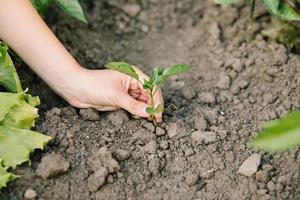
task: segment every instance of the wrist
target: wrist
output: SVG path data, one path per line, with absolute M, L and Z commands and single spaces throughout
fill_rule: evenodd
M 64 67 L 63 70 L 49 77 L 48 81 L 46 81 L 49 86 L 60 96 L 72 105 L 76 106 L 78 99 L 77 95 L 80 94 L 81 89 L 82 85 L 81 84 L 86 76 L 89 70 L 88 70 L 84 68 L 79 65 L 75 65 L 75 66 Z

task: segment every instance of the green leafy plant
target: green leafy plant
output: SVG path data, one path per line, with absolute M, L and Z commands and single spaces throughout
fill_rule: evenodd
M 0 190 L 2 187 L 6 187 L 7 183 L 14 180 L 17 176 L 11 173 L 7 172 L 7 170 L 3 165 L 1 158 L 0 160 Z
M 147 92 L 150 100 L 150 105 L 146 110 L 148 114 L 152 117 L 154 124 L 155 122 L 155 115 L 160 112 L 161 112 L 162 106 L 163 105 L 155 105 L 154 102 L 154 96 L 158 90 L 160 85 L 161 85 L 170 77 L 177 74 L 187 71 L 190 67 L 184 64 L 179 64 L 163 69 L 156 67 L 153 70 L 148 80 L 140 80 L 139 76 L 138 75 L 134 69 L 134 66 L 124 62 L 111 62 L 107 64 L 106 63 L 105 67 L 119 72 L 127 75 L 135 79 L 140 82 L 143 87 Z
M 300 15 L 291 3 L 287 3 L 286 1 L 282 0 L 262 0 L 271 15 L 279 19 L 289 21 L 300 21 Z M 254 18 L 254 14 L 256 2 L 256 0 L 251 0 L 251 10 L 249 19 L 248 32 L 247 40 L 250 40 L 252 37 L 252 32 L 251 34 L 252 29 L 252 25 Z M 226 5 L 231 4 L 237 2 L 237 0 L 215 0 L 216 3 Z M 295 2 L 300 2 L 300 0 L 295 0 Z
M 8 47 L 4 43 L 0 42 L 0 85 L 9 92 L 0 92 L 0 189 L 8 184 L 6 183 L 13 180 L 18 177 L 7 171 L 14 168 L 18 165 L 23 163 L 29 161 L 30 153 L 37 149 L 42 149 L 51 138 L 42 134 L 30 130 L 34 125 L 35 120 L 38 116 L 37 110 L 36 106 L 40 104 L 40 101 L 38 97 L 34 97 L 27 93 L 27 90 L 23 91 L 19 78 L 13 63 L 8 53 Z
M 255 147 L 262 149 L 268 152 L 278 152 L 286 150 L 300 145 L 300 111 L 296 111 L 289 114 L 285 117 L 279 120 L 273 122 L 269 122 L 265 127 L 265 129 L 261 132 L 260 132 L 256 138 L 252 140 L 251 144 Z
M 76 19 L 86 23 L 87 22 L 82 9 L 78 0 L 32 0 L 32 2 L 35 7 L 40 14 L 43 15 L 45 14 L 49 5 L 54 3 L 64 12 L 70 16 L 75 18 Z

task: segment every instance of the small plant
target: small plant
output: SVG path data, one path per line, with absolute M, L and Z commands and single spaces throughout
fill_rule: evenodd
M 29 130 L 34 126 L 35 120 L 38 116 L 38 109 L 35 107 L 40 104 L 39 98 L 32 96 L 22 89 L 19 78 L 12 61 L 8 53 L 8 47 L 4 43 L 0 42 L 0 86 L 8 92 L 0 92 L 0 189 L 6 186 L 7 182 L 14 180 L 17 176 L 8 171 L 16 168 L 16 166 L 28 161 L 30 153 L 37 149 L 43 149 L 45 145 L 51 138 L 42 134 Z
M 154 101 L 154 96 L 158 90 L 160 86 L 161 85 L 170 77 L 177 74 L 187 71 L 190 67 L 184 64 L 179 64 L 163 69 L 156 67 L 153 70 L 148 80 L 140 80 L 138 75 L 135 70 L 133 66 L 127 63 L 123 62 L 111 62 L 107 64 L 106 63 L 105 67 L 119 72 L 127 75 L 135 79 L 141 83 L 143 87 L 147 92 L 149 97 L 150 102 L 150 106 L 146 109 L 147 113 L 150 114 L 154 124 L 156 123 L 155 119 L 155 115 L 162 111 L 162 105 L 159 105 L 155 106 Z
M 293 4 L 300 3 L 300 0 L 289 1 L 279 0 L 262 0 L 271 15 L 281 20 L 288 21 L 300 21 L 300 15 L 294 7 Z M 247 41 L 251 40 L 252 36 L 252 26 L 254 19 L 254 15 L 256 3 L 258 1 L 254 0 L 251 0 L 251 9 L 249 19 L 248 30 Z M 219 4 L 226 5 L 234 3 L 238 1 L 239 0 L 215 0 L 215 2 Z M 291 24 L 288 25 L 292 26 Z M 291 41 L 290 38 L 289 41 Z M 273 39 L 275 38 L 270 38 Z
M 76 19 L 86 23 L 87 22 L 84 15 L 82 8 L 78 0 L 32 0 L 32 3 L 40 15 L 44 15 L 46 12 L 49 6 L 49 5 L 54 3 L 64 12 L 70 16 L 75 18 Z

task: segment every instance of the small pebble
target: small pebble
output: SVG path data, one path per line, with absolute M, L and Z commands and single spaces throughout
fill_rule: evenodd
M 260 165 L 261 155 L 256 153 L 254 153 L 243 162 L 238 171 L 238 173 L 243 175 L 246 176 L 251 176 L 256 173 L 259 165 Z
M 186 175 L 185 180 L 187 184 L 187 185 L 192 186 L 196 184 L 199 180 L 199 175 L 197 173 L 193 172 L 190 172 Z
M 157 136 L 162 136 L 166 134 L 166 131 L 163 129 L 159 127 L 156 127 L 156 132 L 155 132 Z
M 35 199 L 37 196 L 36 192 L 34 191 L 36 190 L 34 190 L 30 188 L 26 190 L 24 194 L 24 198 L 27 199 Z
M 157 144 L 155 140 L 153 140 L 151 141 L 144 146 L 145 153 L 146 152 L 151 154 L 155 154 L 157 149 Z
M 130 156 L 130 152 L 120 149 L 117 149 L 115 153 L 115 155 L 118 161 L 122 161 L 128 159 Z
M 155 131 L 155 127 L 152 123 L 148 122 L 144 124 L 143 123 L 143 127 L 150 131 L 150 132 L 154 132 Z
M 164 150 L 168 149 L 169 147 L 169 143 L 166 141 L 162 140 L 161 142 L 160 140 L 160 148 Z

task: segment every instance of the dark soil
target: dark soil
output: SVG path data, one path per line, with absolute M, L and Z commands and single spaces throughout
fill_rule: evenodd
M 218 7 L 212 1 L 190 0 L 149 0 L 147 1 L 133 1 L 133 5 L 121 1 L 97 2 L 86 4 L 85 8 L 89 24 L 86 25 L 75 21 L 53 9 L 48 22 L 55 33 L 82 65 L 91 68 L 101 68 L 108 60 L 122 60 L 135 64 L 147 72 L 155 65 L 166 66 L 177 63 L 187 63 L 193 67 L 190 71 L 171 80 L 163 89 L 166 109 L 163 123 L 157 128 L 144 120 L 134 119 L 124 111 L 96 113 L 91 110 L 77 110 L 68 106 L 43 83 L 28 70 L 22 70 L 22 77 L 29 88 L 42 99 L 41 117 L 35 129 L 55 138 L 43 152 L 38 151 L 33 154 L 33 164 L 19 167 L 15 172 L 22 177 L 11 183 L 0 195 L 1 200 L 23 199 L 25 189 L 32 188 L 37 192 L 37 199 L 55 200 L 76 199 L 82 200 L 93 199 L 164 199 L 181 200 L 200 199 L 300 199 L 300 156 L 299 149 L 272 155 L 253 150 L 248 143 L 262 127 L 264 122 L 278 118 L 300 107 L 300 57 L 281 44 L 265 41 L 259 33 L 269 19 L 262 8 L 257 11 L 258 20 L 254 28 L 256 39 L 247 45 L 244 40 L 249 7 L 242 4 L 234 7 Z M 45 180 L 38 176 L 37 169 L 43 157 L 55 153 L 61 156 L 70 166 L 67 171 Z M 247 177 L 238 173 L 239 166 L 253 153 L 260 153 L 261 160 L 258 170 L 254 175 Z M 107 147 L 103 156 L 108 159 L 109 163 L 100 163 L 102 147 Z

